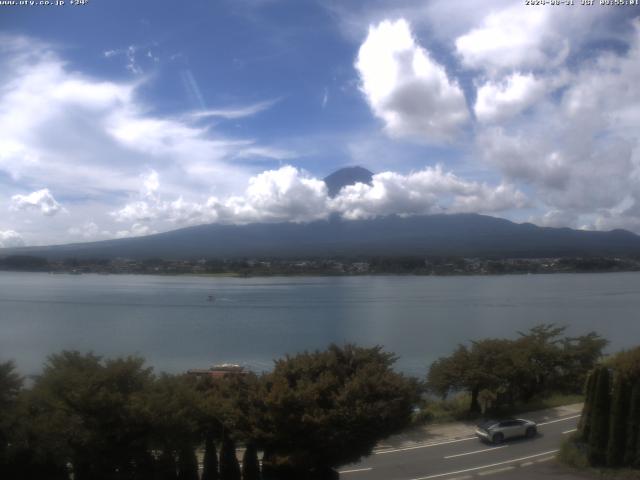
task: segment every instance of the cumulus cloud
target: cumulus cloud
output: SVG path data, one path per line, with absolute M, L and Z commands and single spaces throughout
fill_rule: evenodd
M 441 142 L 451 140 L 468 119 L 468 112 L 463 92 L 456 81 L 449 78 L 444 67 L 435 61 L 426 49 L 417 43 L 406 20 L 401 19 L 393 22 L 386 20 L 369 28 L 368 36 L 360 48 L 355 66 L 360 76 L 362 90 L 370 107 L 376 116 L 384 121 L 387 133 L 395 137 L 406 137 L 429 142 Z
M 0 230 L 0 248 L 7 248 L 24 246 L 24 241 L 22 237 L 18 232 L 11 230 Z
M 174 200 L 152 199 L 143 199 L 128 203 L 122 208 L 111 213 L 118 222 L 140 222 L 165 221 L 175 225 L 189 225 L 212 222 L 233 223 L 268 222 L 303 222 L 326 218 L 328 214 L 327 205 L 328 197 L 325 182 L 314 178 L 292 166 L 284 166 L 277 170 L 265 171 L 249 179 L 248 185 L 243 195 L 229 197 L 222 201 L 212 195 L 203 201 L 188 201 L 180 197 Z
M 483 183 L 464 180 L 450 172 L 445 172 L 440 165 L 406 175 L 390 172 L 384 172 L 373 176 L 372 185 L 358 184 L 346 187 L 332 200 L 331 210 L 339 212 L 347 219 L 360 219 L 392 214 L 407 215 L 440 213 L 485 212 L 503 211 L 525 206 L 527 202 L 525 195 L 510 185 L 501 185 L 493 187 Z
M 458 37 L 455 41 L 456 51 L 467 68 L 486 70 L 490 75 L 506 70 L 556 66 L 561 64 L 569 53 L 569 40 L 553 29 L 552 17 L 556 14 L 551 8 L 524 8 L 519 4 L 511 7 L 491 12 L 484 19 L 481 25 Z
M 11 208 L 15 210 L 29 210 L 27 209 L 39 210 L 43 215 L 52 216 L 56 214 L 62 210 L 62 208 L 47 188 L 30 193 L 27 195 L 14 195 L 11 200 Z
M 496 166 L 511 182 L 526 183 L 535 188 L 535 195 L 548 213 L 535 218 L 539 223 L 557 226 L 565 220 L 574 225 L 588 225 L 598 228 L 627 226 L 638 231 L 640 223 L 640 147 L 637 137 L 637 126 L 640 121 L 640 92 L 633 86 L 640 73 L 640 24 L 636 21 L 636 32 L 629 40 L 629 50 L 623 53 L 605 52 L 571 72 L 565 87 L 557 98 L 535 103 L 530 114 L 513 123 L 481 129 L 477 138 L 479 150 L 489 164 Z
M 115 238 L 121 238 L 136 237 L 148 235 L 152 234 L 156 232 L 147 225 L 136 223 L 131 226 L 130 230 L 121 230 L 117 231 L 114 235 Z
M 526 74 L 516 72 L 498 81 L 489 80 L 480 85 L 477 91 L 477 96 L 474 109 L 477 119 L 482 122 L 499 122 L 518 114 L 532 105 L 538 100 L 560 86 L 565 83 L 566 75 L 549 78 L 539 78 L 530 73 Z
M 212 197 L 200 202 L 182 200 L 143 199 L 129 203 L 112 214 L 119 222 L 134 222 L 143 225 L 153 222 L 168 222 L 174 225 L 188 225 L 211 222 L 239 224 L 257 222 L 306 222 L 325 219 L 332 214 L 337 214 L 348 220 L 371 218 L 393 214 L 412 215 L 437 213 L 492 212 L 505 211 L 526 206 L 528 201 L 524 194 L 509 184 L 493 186 L 483 183 L 464 180 L 439 166 L 406 175 L 390 172 L 374 175 L 372 185 L 357 184 L 343 188 L 336 197 L 330 198 L 324 181 L 312 177 L 304 171 L 288 165 L 276 170 L 265 171 L 251 178 L 243 195 L 233 196 L 223 199 Z

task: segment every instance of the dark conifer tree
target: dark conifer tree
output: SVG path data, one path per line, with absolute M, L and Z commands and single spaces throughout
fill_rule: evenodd
M 629 390 L 627 381 L 621 374 L 617 374 L 614 383 L 610 417 L 606 462 L 608 466 L 615 467 L 621 466 L 624 456 L 628 409 L 629 405 Z
M 220 456 L 220 480 L 241 480 L 241 473 L 239 463 L 237 459 L 235 445 L 234 441 L 226 434 L 223 439 Z
M 594 394 L 592 418 L 588 445 L 588 459 L 591 465 L 604 465 L 606 461 L 606 457 L 609 427 L 610 405 L 610 375 L 607 368 L 601 367 L 597 375 L 596 390 Z
M 218 465 L 218 461 L 216 449 L 213 437 L 213 435 L 209 433 L 206 437 L 205 442 L 205 452 L 204 456 L 202 480 L 219 480 Z
M 585 389 L 585 401 L 578 428 L 580 437 L 584 442 L 588 442 L 591 425 L 593 408 L 593 403 L 597 380 L 597 374 L 600 369 L 593 369 L 588 376 Z
M 177 476 L 178 480 L 198 480 L 199 477 L 198 472 L 198 463 L 195 451 L 191 446 L 185 446 L 179 451 L 178 462 L 178 474 Z
M 243 456 L 242 469 L 242 480 L 260 480 L 260 468 L 257 453 L 257 449 L 254 443 L 250 442 L 247 445 L 247 446 Z
M 636 381 L 632 389 L 630 401 L 627 429 L 625 451 L 623 461 L 625 465 L 632 466 L 640 466 L 640 381 Z
M 177 469 L 175 457 L 174 452 L 169 449 L 165 449 L 161 454 L 157 462 L 158 480 L 177 480 Z

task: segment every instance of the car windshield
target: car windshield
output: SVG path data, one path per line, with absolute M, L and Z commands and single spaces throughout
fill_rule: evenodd
M 499 423 L 497 420 L 486 420 L 478 424 L 478 427 L 485 430 L 490 428 L 494 426 Z

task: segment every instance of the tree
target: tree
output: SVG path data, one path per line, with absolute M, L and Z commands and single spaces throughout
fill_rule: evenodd
M 497 408 L 506 404 L 512 406 L 517 402 L 528 402 L 535 396 L 544 396 L 556 391 L 581 392 L 587 374 L 600 357 L 606 341 L 594 333 L 575 338 L 561 337 L 566 328 L 550 324 L 543 324 L 534 327 L 527 332 L 520 332 L 520 337 L 514 340 L 490 338 L 471 342 L 470 348 L 460 344 L 451 356 L 440 358 L 430 366 L 426 384 L 432 392 L 444 397 L 450 392 L 467 391 L 470 395 L 470 414 L 480 414 L 479 394 L 483 391 L 496 399 L 491 403 Z
M 257 453 L 257 449 L 254 443 L 249 443 L 246 447 L 243 457 L 242 468 L 242 480 L 260 480 L 260 470 L 258 458 Z
M 269 462 L 285 466 L 298 472 L 298 478 L 310 478 L 336 466 L 355 461 L 370 453 L 378 441 L 398 431 L 409 424 L 412 410 L 418 396 L 417 383 L 390 369 L 395 360 L 394 355 L 383 351 L 381 347 L 361 348 L 351 345 L 340 347 L 332 344 L 327 350 L 288 356 L 276 362 L 273 372 L 265 376 L 265 413 L 261 430 L 265 435 L 263 442 L 265 450 L 269 451 Z
M 625 450 L 625 441 L 630 391 L 626 380 L 624 376 L 620 374 L 616 374 L 614 382 L 613 393 L 609 423 L 608 441 L 606 462 L 608 466 L 615 467 L 621 466 L 623 461 Z
M 609 370 L 605 367 L 600 367 L 597 376 L 597 382 L 593 402 L 593 411 L 588 446 L 588 456 L 589 462 L 593 465 L 605 465 L 609 428 L 610 402 L 610 379 Z
M 158 459 L 158 480 L 177 480 L 177 468 L 175 456 L 174 452 L 168 449 L 163 450 Z
M 11 441 L 11 433 L 15 430 L 16 416 L 16 405 L 20 392 L 22 388 L 23 380 L 15 371 L 15 366 L 13 362 L 8 362 L 0 363 L 0 477 L 6 476 L 8 472 L 9 453 L 7 447 Z
M 225 434 L 223 439 L 220 456 L 220 480 L 241 480 L 241 473 L 239 464 L 237 459 L 236 452 L 235 443 L 229 435 Z
M 195 450 L 187 445 L 183 445 L 179 452 L 178 459 L 178 471 L 177 480 L 199 480 L 198 469 L 198 463 Z
M 630 400 L 628 420 L 624 453 L 623 462 L 625 465 L 636 466 L 640 466 L 640 382 L 636 382 L 632 389 Z
M 594 399 L 597 381 L 597 374 L 599 370 L 595 368 L 588 376 L 585 389 L 585 400 L 581 417 L 579 421 L 578 428 L 581 437 L 584 442 L 588 442 L 592 422 L 593 410 L 593 401 Z
M 218 480 L 219 476 L 218 471 L 218 462 L 216 449 L 212 433 L 207 433 L 205 440 L 205 450 L 203 464 L 202 480 Z
M 562 340 L 561 376 L 557 385 L 561 389 L 570 393 L 577 392 L 582 389 L 589 373 L 602 357 L 602 352 L 609 342 L 593 331 L 585 335 L 577 337 L 567 337 Z

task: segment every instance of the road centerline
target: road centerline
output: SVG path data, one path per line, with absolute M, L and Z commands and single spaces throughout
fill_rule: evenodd
M 340 474 L 344 474 L 362 472 L 371 471 L 372 469 L 372 467 L 368 467 L 366 468 L 362 468 L 354 469 L 344 470 L 337 472 Z
M 446 456 L 443 458 L 448 459 L 454 458 L 480 453 L 487 452 L 500 449 L 506 448 L 510 445 L 502 445 L 504 446 L 492 447 L 468 452 L 457 454 Z
M 546 422 L 538 423 L 538 426 L 542 426 L 559 422 L 573 419 L 578 418 L 582 415 L 580 414 L 572 416 L 571 416 L 558 419 L 552 420 Z
M 417 449 L 426 448 L 455 443 L 477 439 L 477 437 L 473 436 L 469 437 L 434 443 L 430 443 L 413 446 L 394 449 L 382 450 L 373 452 L 374 455 L 380 455 L 411 450 Z
M 426 480 L 464 473 L 485 469 L 517 462 L 547 455 L 551 455 L 556 453 L 560 450 L 556 449 L 556 450 L 549 451 L 527 456 L 508 460 L 491 464 L 475 467 L 449 472 L 420 477 L 413 478 L 410 480 Z

